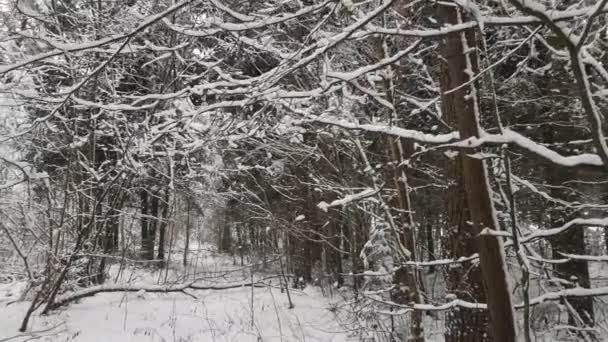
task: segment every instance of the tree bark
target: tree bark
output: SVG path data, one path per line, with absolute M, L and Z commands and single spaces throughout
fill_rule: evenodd
M 488 308 L 491 319 L 491 334 L 488 333 L 487 318 L 483 312 L 471 312 L 462 308 L 448 316 L 446 341 L 488 341 L 490 334 L 496 342 L 512 342 L 516 340 L 515 319 L 507 278 L 502 240 L 489 235 L 485 235 L 475 238 L 484 228 L 497 229 L 498 227 L 491 199 L 491 191 L 488 180 L 488 173 L 484 161 L 464 155 L 462 150 L 460 155 L 453 161 L 448 162 L 447 172 L 450 177 L 450 185 L 448 198 L 449 226 L 452 253 L 469 253 L 475 250 L 479 253 L 481 269 L 466 276 L 461 269 L 457 274 L 451 273 L 449 281 L 450 290 L 456 290 L 455 295 L 464 299 L 479 301 L 487 298 Z M 474 31 L 469 30 L 464 33 L 452 33 L 448 35 L 443 47 L 443 55 L 447 65 L 442 75 L 442 102 L 444 115 L 450 125 L 456 125 L 462 139 L 479 135 L 479 107 L 474 83 L 447 94 L 445 92 L 461 86 L 470 80 L 471 74 L 478 72 L 476 43 Z M 451 5 L 439 5 L 439 17 L 447 24 L 462 23 L 460 9 Z
M 407 176 L 401 165 L 404 160 L 404 151 L 401 140 L 392 137 L 387 137 L 388 160 L 390 165 L 389 169 L 394 186 L 397 192 L 397 197 L 392 200 L 391 207 L 399 209 L 399 212 L 395 215 L 395 219 L 402 231 L 399 237 L 402 245 L 411 253 L 409 257 L 402 261 L 416 261 L 415 257 L 417 250 L 414 236 L 416 227 L 412 213 L 412 209 L 408 189 Z M 415 268 L 407 267 L 401 267 L 394 273 L 393 282 L 396 286 L 392 294 L 393 300 L 398 303 L 403 304 L 415 303 L 419 304 L 423 303 L 421 292 L 422 283 L 418 272 Z M 411 320 L 410 337 L 407 341 L 424 341 L 423 318 L 423 312 L 415 309 L 411 314 Z
M 232 239 L 230 226 L 229 222 L 226 221 L 228 220 L 223 220 L 221 238 L 220 250 L 225 253 L 227 253 L 231 251 L 232 246 Z
M 153 219 L 148 221 L 148 232 L 146 244 L 146 260 L 154 260 L 155 258 L 154 252 L 155 252 L 156 233 L 158 226 L 160 216 L 159 209 L 159 193 L 153 193 L 152 196 L 150 208 L 150 215 L 153 216 Z
M 183 258 L 183 266 L 186 267 L 188 262 L 188 256 L 190 240 L 191 226 L 191 206 L 190 201 L 191 200 L 187 199 L 187 219 L 185 237 L 185 242 Z
M 147 251 L 148 249 L 147 244 L 149 240 L 149 220 L 148 216 L 149 212 L 148 199 L 148 194 L 145 189 L 140 192 L 141 204 L 141 217 L 140 221 L 141 227 L 141 256 L 143 259 L 147 259 Z
M 117 208 L 112 208 L 109 217 L 109 222 L 106 228 L 106 235 L 104 239 L 104 251 L 107 253 L 116 251 L 118 247 L 119 241 L 118 242 L 119 234 L 120 212 Z
M 435 252 L 434 231 L 434 226 L 431 220 L 432 214 L 429 208 L 426 219 L 426 232 L 425 236 L 426 240 L 426 246 L 430 262 L 436 260 Z M 435 270 L 435 266 L 430 266 L 428 270 L 432 274 Z
M 164 262 L 165 256 L 165 247 L 166 233 L 166 229 L 168 225 L 169 211 L 170 190 L 168 187 L 165 191 L 163 207 L 162 214 L 162 219 L 160 223 L 159 232 L 158 250 L 157 259 Z

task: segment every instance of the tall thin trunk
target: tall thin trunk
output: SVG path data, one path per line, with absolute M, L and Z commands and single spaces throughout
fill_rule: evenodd
M 232 239 L 230 225 L 228 221 L 229 220 L 223 220 L 221 230 L 220 252 L 221 251 L 227 253 L 231 251 L 232 247 Z
M 183 258 L 183 266 L 186 267 L 188 262 L 188 256 L 190 240 L 191 226 L 191 204 L 189 199 L 187 199 L 187 219 L 185 237 L 185 242 Z
M 119 210 L 115 208 L 110 208 L 109 222 L 106 227 L 106 234 L 104 238 L 104 251 L 107 253 L 115 251 L 118 247 L 118 242 L 119 220 L 120 216 L 119 215 Z
M 238 245 L 238 249 L 240 260 L 240 265 L 243 266 L 244 264 L 244 243 L 242 234 L 242 230 L 240 224 L 235 225 L 235 226 L 237 237 Z
M 436 260 L 435 252 L 434 233 L 434 226 L 431 220 L 431 213 L 429 209 L 426 220 L 426 231 L 425 235 L 426 241 L 426 246 L 429 258 L 428 258 L 430 262 Z M 435 271 L 434 266 L 429 266 L 429 272 L 431 273 Z
M 148 251 L 147 243 L 149 239 L 149 219 L 148 217 L 149 213 L 148 198 L 148 194 L 145 189 L 140 192 L 141 204 L 141 217 L 140 221 L 141 225 L 141 255 L 144 260 L 147 256 L 147 249 Z
M 160 223 L 159 229 L 159 233 L 158 250 L 157 259 L 164 262 L 165 256 L 165 247 L 166 233 L 166 229 L 168 225 L 169 213 L 170 190 L 167 186 L 163 201 L 163 208 L 161 217 L 162 219 Z
M 412 254 L 406 259 L 400 261 L 415 261 L 417 249 L 414 236 L 416 227 L 412 213 L 411 203 L 408 190 L 407 175 L 400 165 L 402 165 L 404 160 L 404 151 L 401 141 L 393 137 L 387 137 L 389 165 L 393 165 L 389 169 L 392 174 L 393 183 L 398 195 L 391 205 L 393 207 L 399 209 L 399 213 L 395 215 L 395 219 L 402 231 L 400 237 L 400 243 Z M 396 271 L 393 278 L 393 282 L 397 285 L 396 289 L 408 289 L 407 293 L 398 290 L 393 295 L 395 301 L 402 304 L 417 303 L 423 303 L 422 292 L 421 294 L 422 282 L 420 273 L 416 268 L 406 267 L 402 267 Z M 411 314 L 411 326 L 410 331 L 411 337 L 408 341 L 424 341 L 423 318 L 422 311 L 414 310 Z
M 449 314 L 447 320 L 446 341 L 484 341 L 489 339 L 484 335 L 491 335 L 496 342 L 511 342 L 516 340 L 515 321 L 513 306 L 507 279 L 502 241 L 498 238 L 488 235 L 475 238 L 484 228 L 497 229 L 498 227 L 492 203 L 487 169 L 484 161 L 463 155 L 467 151 L 462 151 L 455 161 L 448 162 L 447 172 L 450 177 L 448 204 L 452 253 L 469 253 L 475 250 L 479 253 L 481 272 L 465 275 L 463 270 L 452 272 L 448 287 L 458 296 L 466 300 L 481 301 L 486 298 L 491 319 L 491 334 L 488 333 L 487 318 L 482 311 L 470 312 L 462 308 Z M 442 92 L 462 86 L 470 80 L 470 73 L 478 72 L 476 43 L 474 31 L 468 30 L 464 33 L 452 33 L 448 35 L 443 50 L 443 54 L 446 61 L 446 69 L 442 74 Z M 442 96 L 443 113 L 449 124 L 458 126 L 461 139 L 479 135 L 479 107 L 476 95 L 475 83 Z M 446 24 L 461 24 L 461 9 L 452 5 L 439 5 L 439 16 Z M 462 281 L 461 277 L 467 277 L 468 286 L 463 287 L 455 281 Z M 483 288 L 479 285 L 483 279 Z
M 343 271 L 341 247 L 341 238 L 342 222 L 337 222 L 339 223 L 333 225 L 335 230 L 332 233 L 333 235 L 331 239 L 333 247 L 329 250 L 331 250 L 330 267 L 334 266 L 333 267 L 333 272 L 337 283 L 337 287 L 343 286 L 344 282 Z
M 398 210 L 391 213 L 401 232 L 398 243 L 410 252 L 410 256 L 402 255 L 397 256 L 397 262 L 415 261 L 417 252 L 415 241 L 415 231 L 416 227 L 412 213 L 412 208 L 408 188 L 407 175 L 403 165 L 403 160 L 410 155 L 403 155 L 412 149 L 404 150 L 403 142 L 398 138 L 387 136 L 384 147 L 387 163 L 387 179 L 392 179 L 394 187 L 398 195 L 388 203 L 394 208 Z M 422 303 L 423 299 L 421 292 L 422 284 L 419 271 L 414 268 L 403 267 L 394 272 L 393 281 L 396 286 L 393 292 L 393 300 L 399 304 Z M 392 77 L 386 77 L 383 86 L 387 101 L 393 105 L 390 114 L 390 122 L 400 119 L 397 111 L 398 101 L 394 92 L 397 86 Z M 410 336 L 409 341 L 424 341 L 423 316 L 421 311 L 416 310 L 411 312 Z M 384 59 L 390 56 L 387 39 L 376 39 L 376 51 L 379 59 Z M 397 11 L 404 11 L 404 3 L 398 3 L 396 7 Z M 387 66 L 387 75 L 392 75 L 393 71 L 391 66 Z M 408 289 L 406 293 L 399 289 Z
M 148 220 L 148 231 L 147 238 L 145 244 L 145 256 L 146 260 L 154 260 L 155 243 L 156 237 L 156 233 L 159 221 L 159 200 L 158 193 L 151 194 L 152 197 L 150 203 L 150 210 L 149 214 L 154 217 Z
M 604 237 L 604 254 L 608 254 L 608 227 L 604 227 L 603 231 Z

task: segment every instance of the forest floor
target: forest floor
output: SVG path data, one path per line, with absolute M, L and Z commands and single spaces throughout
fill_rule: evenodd
M 119 284 L 148 290 L 125 292 L 99 293 L 70 303 L 45 316 L 33 314 L 26 333 L 20 334 L 17 330 L 31 302 L 18 300 L 27 285 L 24 281 L 7 277 L 0 278 L 0 342 L 23 342 L 32 340 L 50 342 L 126 342 L 130 341 L 161 342 L 215 342 L 240 341 L 270 342 L 277 341 L 340 342 L 363 341 L 357 329 L 367 324 L 360 321 L 362 312 L 359 307 L 355 316 L 349 304 L 352 300 L 349 295 L 329 286 L 325 288 L 310 285 L 302 289 L 289 288 L 289 294 L 295 308 L 289 309 L 289 298 L 280 285 L 279 268 L 271 262 L 265 268 L 258 262 L 252 274 L 252 266 L 240 266 L 240 259 L 218 254 L 208 246 L 203 245 L 191 250 L 187 267 L 183 267 L 180 253 L 173 253 L 166 268 L 111 265 L 105 287 Z M 559 326 L 568 322 L 563 308 L 555 313 L 555 305 L 546 307 L 548 312 L 533 311 L 533 320 L 539 319 L 536 315 L 559 316 L 534 334 L 537 341 L 576 341 L 560 332 Z M 425 316 L 426 341 L 443 341 L 443 316 Z M 160 284 L 167 285 L 185 284 L 191 282 L 220 289 L 197 290 L 188 289 L 183 293 L 153 293 L 151 289 Z M 444 285 L 442 277 L 437 273 L 426 277 L 427 289 L 433 298 L 442 298 Z M 592 263 L 590 269 L 595 286 L 607 286 L 608 265 Z M 595 308 L 600 330 L 608 332 L 606 306 L 603 298 L 598 298 Z M 260 283 L 259 287 L 243 286 L 227 289 L 222 287 L 248 283 Z M 539 296 L 542 292 L 532 281 L 531 296 Z M 367 330 L 383 329 L 376 325 L 368 325 Z M 515 295 L 517 303 L 522 300 Z
M 188 290 L 187 294 L 177 293 L 124 292 L 104 293 L 81 299 L 45 316 L 35 314 L 30 321 L 28 332 L 20 335 L 17 330 L 29 305 L 28 301 L 6 304 L 16 299 L 26 285 L 22 282 L 0 283 L 0 342 L 19 342 L 32 340 L 53 342 L 66 341 L 97 342 L 162 341 L 182 342 L 225 341 L 328 341 L 336 342 L 356 340 L 339 324 L 331 301 L 321 293 L 319 289 L 311 286 L 303 290 L 289 289 L 294 308 L 290 310 L 286 293 L 277 286 L 250 287 L 216 290 Z M 250 281 L 251 274 L 248 267 L 234 266 L 231 259 L 202 252 L 197 256 L 195 252 L 188 268 L 178 267 L 161 270 L 130 268 L 119 270 L 117 266 L 111 269 L 112 281 L 144 287 L 160 283 L 177 283 L 193 279 L 201 279 L 202 284 L 222 285 Z M 263 278 L 254 274 L 254 278 Z M 278 279 L 273 281 L 278 286 Z

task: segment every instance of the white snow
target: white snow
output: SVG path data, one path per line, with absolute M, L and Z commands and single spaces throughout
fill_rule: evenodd
M 220 341 L 330 341 L 335 342 L 354 341 L 338 322 L 334 312 L 329 310 L 332 304 L 316 287 L 308 287 L 303 290 L 289 289 L 295 308 L 289 309 L 286 293 L 280 291 L 278 279 L 265 280 L 265 285 L 254 287 L 221 288 L 235 282 L 235 277 L 244 278 L 246 283 L 249 276 L 248 267 L 232 266 L 232 260 L 222 257 L 193 258 L 192 262 L 197 271 L 195 277 L 208 280 L 196 280 L 217 289 L 201 290 L 188 289 L 184 292 L 163 293 L 151 292 L 164 287 L 179 287 L 178 279 L 184 276 L 183 271 L 170 266 L 168 284 L 164 285 L 155 282 L 164 275 L 164 270 L 159 273 L 140 269 L 132 269 L 128 272 L 123 272 L 122 281 L 130 280 L 133 288 L 142 287 L 140 291 L 101 293 L 80 299 L 45 316 L 34 313 L 27 332 L 22 334 L 17 330 L 29 305 L 28 301 L 11 303 L 18 299 L 25 283 L 20 281 L 0 285 L 0 341 L 22 342 L 33 338 L 47 342 L 71 341 L 84 342 L 180 341 L 185 342 Z M 111 283 L 98 287 L 110 289 L 118 286 Z M 112 273 L 116 273 L 117 268 L 112 268 Z M 262 273 L 255 277 L 264 278 Z M 62 298 L 71 296 L 67 293 Z
M 105 294 L 86 299 L 50 316 L 34 316 L 31 324 L 33 332 L 56 327 L 45 333 L 45 341 L 84 341 L 88 342 L 171 341 L 295 341 L 299 340 L 322 341 L 348 341 L 347 336 L 337 324 L 327 308 L 327 304 L 316 291 L 293 291 L 294 309 L 288 309 L 285 295 L 275 288 L 269 287 L 254 290 L 254 307 L 253 318 L 250 311 L 251 289 L 245 288 L 221 291 L 192 291 L 197 300 L 182 294 L 147 294 L 141 297 L 139 292 L 127 294 L 119 293 Z M 27 303 L 17 303 L 0 310 L 0 340 L 18 335 L 17 328 L 27 307 Z
M 371 189 L 366 189 L 358 193 L 345 196 L 344 198 L 335 200 L 330 203 L 329 204 L 323 201 L 318 203 L 317 207 L 326 212 L 329 208 L 338 206 L 342 206 L 350 203 L 355 202 L 368 197 L 375 195 L 378 191 Z

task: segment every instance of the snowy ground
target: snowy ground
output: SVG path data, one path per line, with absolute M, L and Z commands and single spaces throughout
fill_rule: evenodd
M 24 302 L 5 305 L 19 295 L 22 283 L 0 284 L 0 341 L 27 341 L 34 338 L 38 341 L 124 342 L 131 341 L 219 341 L 356 341 L 337 323 L 334 313 L 328 309 L 332 306 L 315 287 L 310 287 L 302 291 L 293 289 L 290 293 L 296 308 L 289 309 L 286 294 L 276 287 L 253 288 L 245 287 L 227 290 L 210 290 L 188 291 L 191 296 L 183 294 L 129 293 L 109 293 L 83 299 L 47 316 L 34 315 L 30 323 L 28 333 L 20 335 L 17 330 L 29 303 Z M 199 277 L 210 277 L 210 283 L 233 283 L 238 278 L 245 278 L 246 274 L 240 266 L 232 266 L 231 261 L 206 257 L 192 260 L 199 265 L 189 269 Z M 126 277 L 137 283 L 154 283 L 166 275 L 155 272 L 139 270 L 135 272 L 121 272 L 119 282 Z M 169 279 L 178 280 L 184 270 L 174 269 L 167 274 Z M 111 273 L 118 274 L 116 267 Z
M 49 342 L 70 341 L 90 342 L 165 341 L 179 342 L 202 341 L 287 341 L 334 341 L 361 341 L 361 336 L 355 333 L 357 326 L 353 325 L 353 315 L 348 298 L 340 298 L 337 291 L 329 298 L 323 295 L 319 287 L 309 286 L 303 290 L 289 289 L 295 308 L 289 310 L 287 295 L 281 291 L 276 276 L 270 280 L 269 275 L 278 275 L 271 262 L 267 271 L 258 270 L 253 275 L 254 279 L 262 279 L 271 286 L 254 288 L 248 287 L 218 290 L 187 290 L 188 294 L 176 293 L 163 294 L 146 292 L 114 293 L 97 294 L 66 306 L 47 316 L 33 315 L 26 334 L 19 334 L 17 330 L 30 302 L 18 302 L 7 305 L 19 298 L 26 284 L 14 277 L 0 278 L 0 342 L 45 341 Z M 108 282 L 141 286 L 160 284 L 177 284 L 198 279 L 200 285 L 217 285 L 251 282 L 250 268 L 234 264 L 233 258 L 217 255 L 208 248 L 202 247 L 191 252 L 188 267 L 181 266 L 181 254 L 173 254 L 170 268 L 161 270 L 130 266 L 121 268 L 117 265 L 112 266 Z M 567 316 L 562 311 L 555 321 L 535 332 L 536 341 L 574 341 L 558 331 L 557 326 L 567 323 Z M 425 316 L 425 330 L 428 341 L 443 341 L 444 330 L 442 312 L 435 317 Z M 607 285 L 608 264 L 590 263 L 590 269 L 595 287 Z M 436 299 L 443 296 L 443 279 L 438 273 L 427 277 L 427 289 Z M 605 298 L 598 298 L 595 307 L 601 333 L 607 330 Z M 533 282 L 531 294 L 536 297 L 540 292 Z M 370 326 L 370 331 L 383 328 Z M 516 294 L 516 302 L 522 301 Z

